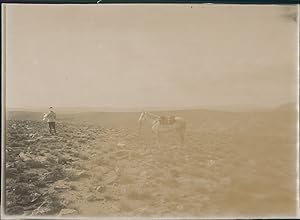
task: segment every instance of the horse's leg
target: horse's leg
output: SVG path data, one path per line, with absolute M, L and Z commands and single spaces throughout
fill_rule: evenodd
M 178 142 L 179 140 L 181 147 L 183 145 L 184 139 L 184 132 L 179 128 L 177 128 L 176 131 L 177 137 Z
M 180 141 L 182 147 L 184 144 L 185 129 L 185 124 L 183 124 L 178 130 Z
M 157 144 L 159 149 L 160 147 L 160 132 L 158 130 L 156 135 L 157 135 L 156 139 L 157 137 Z
M 184 144 L 184 131 L 183 129 L 180 133 L 181 146 L 185 145 Z
M 152 127 L 152 132 L 154 133 L 156 141 L 156 145 L 157 145 L 159 149 L 160 147 L 160 137 L 159 126 L 156 124 L 155 123 Z

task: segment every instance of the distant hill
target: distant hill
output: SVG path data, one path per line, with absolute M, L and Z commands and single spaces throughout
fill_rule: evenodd
M 292 102 L 284 104 L 283 104 L 279 106 L 276 108 L 275 109 L 275 110 L 280 111 L 297 111 L 297 103 L 293 103 Z
M 146 107 L 148 106 L 140 107 L 123 108 L 105 107 L 55 107 L 55 112 L 66 113 L 71 113 L 94 112 L 131 112 L 152 111 L 158 112 L 171 111 L 180 111 L 193 110 L 218 111 L 242 112 L 253 111 L 262 111 L 268 109 L 267 107 L 256 106 L 250 105 L 216 105 L 214 106 L 199 106 L 177 107 Z M 47 112 L 49 108 L 46 107 L 42 108 L 7 108 L 7 111 L 12 112 L 12 111 L 41 112 Z
M 6 114 L 6 119 L 19 120 L 32 120 L 34 121 L 38 120 L 42 120 L 43 118 L 43 113 L 41 112 L 22 111 L 7 111 Z
M 167 114 L 172 115 L 179 115 L 191 118 L 199 116 L 206 117 L 214 115 L 215 117 L 236 114 L 243 114 L 247 113 L 251 114 L 259 112 L 264 113 L 273 114 L 285 112 L 296 113 L 297 111 L 297 107 L 296 103 L 290 102 L 271 108 L 253 108 L 251 110 L 250 106 L 242 108 L 232 108 L 228 107 L 226 108 L 221 106 L 213 108 L 190 108 L 186 109 L 176 108 L 171 109 L 159 108 L 153 108 L 133 109 L 135 108 L 130 109 L 94 108 L 55 108 L 55 112 L 57 113 L 59 117 L 66 118 L 70 118 L 92 120 L 96 117 L 97 118 L 107 117 L 111 119 L 119 118 L 121 112 L 127 116 L 139 117 L 138 116 L 142 110 L 150 111 L 155 113 L 159 115 L 163 115 Z M 25 120 L 23 119 L 32 120 L 41 120 L 44 113 L 48 111 L 48 109 L 29 109 L 13 108 L 9 108 L 7 112 L 6 118 L 8 119 Z

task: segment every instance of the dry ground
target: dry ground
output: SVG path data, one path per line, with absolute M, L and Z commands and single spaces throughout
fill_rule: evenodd
M 293 216 L 296 211 L 296 147 L 295 112 L 289 108 L 280 108 L 265 112 L 237 113 L 210 111 L 178 111 L 172 113 L 185 117 L 188 125 L 185 146 L 180 147 L 173 134 L 164 135 L 160 149 L 156 144 L 147 125 L 143 129 L 143 135 L 139 138 L 136 133 L 136 121 L 139 113 L 89 113 L 59 114 L 58 136 L 49 136 L 46 124 L 40 121 L 41 113 L 25 112 L 9 112 L 7 123 L 6 156 L 6 214 L 43 215 L 118 216 L 171 216 L 175 217 L 186 216 L 192 217 L 227 216 Z

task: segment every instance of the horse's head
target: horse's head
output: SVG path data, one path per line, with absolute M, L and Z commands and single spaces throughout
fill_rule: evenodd
M 143 121 L 144 121 L 146 116 L 146 112 L 145 111 L 141 111 L 143 112 L 141 113 L 139 118 L 138 121 L 138 125 L 139 135 L 141 133 L 141 129 Z
M 144 111 L 142 111 L 138 120 L 140 122 L 144 121 L 146 118 L 146 112 Z

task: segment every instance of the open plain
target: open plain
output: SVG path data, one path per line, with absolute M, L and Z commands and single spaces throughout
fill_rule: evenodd
M 58 216 L 84 216 L 93 217 L 106 216 L 181 217 L 186 217 L 291 216 L 296 214 L 296 110 L 288 104 L 271 110 L 244 112 L 232 112 L 205 110 L 191 110 L 163 112 L 155 112 L 160 115 L 169 114 L 184 117 L 187 123 L 185 146 L 179 145 L 174 133 L 162 135 L 161 146 L 157 146 L 148 123 L 143 126 L 141 136 L 137 132 L 137 120 L 140 114 L 136 112 L 84 112 L 70 113 L 58 112 L 57 136 L 49 136 L 46 122 L 42 122 L 42 112 L 16 111 L 7 111 L 6 132 L 6 210 L 8 215 Z

